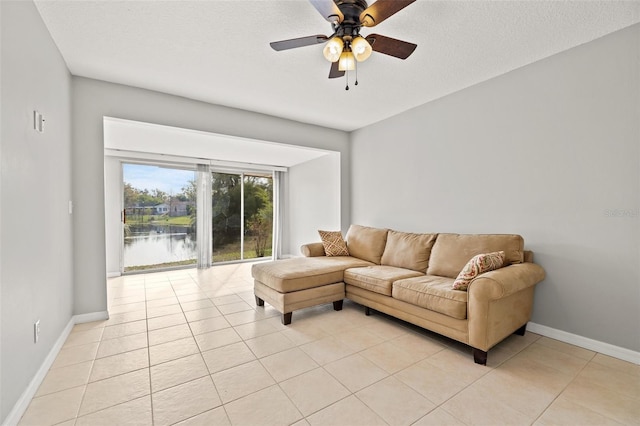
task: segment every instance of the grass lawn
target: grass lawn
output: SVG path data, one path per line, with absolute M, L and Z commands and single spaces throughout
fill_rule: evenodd
M 217 262 L 240 260 L 240 241 L 235 243 L 227 244 L 218 248 L 214 248 L 212 258 L 214 263 Z M 244 246 L 244 259 L 250 259 L 257 258 L 254 240 L 252 237 L 248 237 Z M 270 241 L 265 251 L 265 257 L 270 257 L 272 254 L 272 249 Z
M 144 265 L 125 267 L 124 271 L 127 272 L 139 271 L 156 269 L 181 266 L 194 265 L 196 264 L 196 259 L 189 259 L 191 260 L 180 261 L 167 263 L 148 265 Z
M 154 224 L 155 225 L 172 225 L 187 226 L 191 225 L 191 216 L 183 216 L 171 217 L 163 215 L 145 215 L 141 216 L 137 215 L 129 215 L 126 220 L 127 224 L 132 225 Z

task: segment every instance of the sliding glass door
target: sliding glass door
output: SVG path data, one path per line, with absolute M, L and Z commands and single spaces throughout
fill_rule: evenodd
M 233 174 L 212 172 L 211 176 L 212 182 L 212 239 L 213 245 L 212 262 L 242 260 L 242 185 L 241 174 Z
M 213 171 L 212 175 L 212 235 L 213 247 L 212 262 L 232 261 L 272 256 L 273 232 L 273 179 L 272 174 L 251 173 L 223 173 Z
M 171 267 L 195 264 L 197 255 L 195 218 L 196 214 L 195 183 L 195 171 L 144 164 L 123 163 L 123 208 L 122 212 L 123 226 L 123 267 L 125 272 Z
M 243 217 L 244 223 L 244 233 L 243 254 L 245 259 L 268 257 L 272 256 L 273 234 L 273 179 L 272 175 L 258 174 L 245 174 L 243 179 L 244 187 L 244 213 Z
M 274 221 L 274 180 L 272 172 L 217 171 L 206 165 L 181 168 L 154 164 L 122 162 L 123 188 L 123 243 L 122 258 L 123 272 L 130 272 L 191 265 L 206 267 L 213 263 L 272 257 Z

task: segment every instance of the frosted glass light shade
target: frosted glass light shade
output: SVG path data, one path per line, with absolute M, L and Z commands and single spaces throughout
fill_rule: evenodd
M 351 49 L 356 60 L 359 62 L 365 61 L 370 56 L 372 52 L 372 48 L 366 39 L 361 36 L 357 36 L 351 43 Z
M 343 40 L 339 37 L 334 37 L 328 41 L 325 46 L 323 50 L 323 54 L 326 59 L 331 62 L 335 62 L 338 61 L 343 51 L 344 44 Z
M 342 52 L 339 59 L 339 63 L 338 70 L 341 71 L 351 71 L 355 69 L 355 61 L 354 54 L 350 51 L 345 51 L 347 52 Z

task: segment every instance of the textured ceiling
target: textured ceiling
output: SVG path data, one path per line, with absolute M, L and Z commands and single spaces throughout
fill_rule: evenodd
M 345 92 L 345 78 L 328 80 L 329 63 L 322 57 L 322 44 L 275 53 L 268 42 L 310 35 L 331 33 L 331 27 L 307 0 L 117 1 L 113 0 L 83 1 L 35 0 L 39 11 L 72 74 L 154 90 L 208 102 L 348 131 L 354 130 L 631 25 L 640 22 L 640 1 L 418 1 L 374 28 L 363 29 L 362 34 L 377 33 L 419 44 L 417 50 L 405 61 L 376 53 L 359 66 L 359 85 Z

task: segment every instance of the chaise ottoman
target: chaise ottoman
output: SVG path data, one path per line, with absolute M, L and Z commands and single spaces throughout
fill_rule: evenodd
M 317 258 L 311 257 L 295 258 L 255 264 L 251 267 L 254 280 L 254 292 L 257 306 L 263 306 L 265 301 L 282 313 L 282 323 L 286 325 L 291 323 L 292 311 L 325 303 L 333 302 L 335 310 L 342 310 L 342 302 L 345 297 L 344 271 L 349 268 L 369 266 L 374 263 L 352 257 L 346 256 Z

